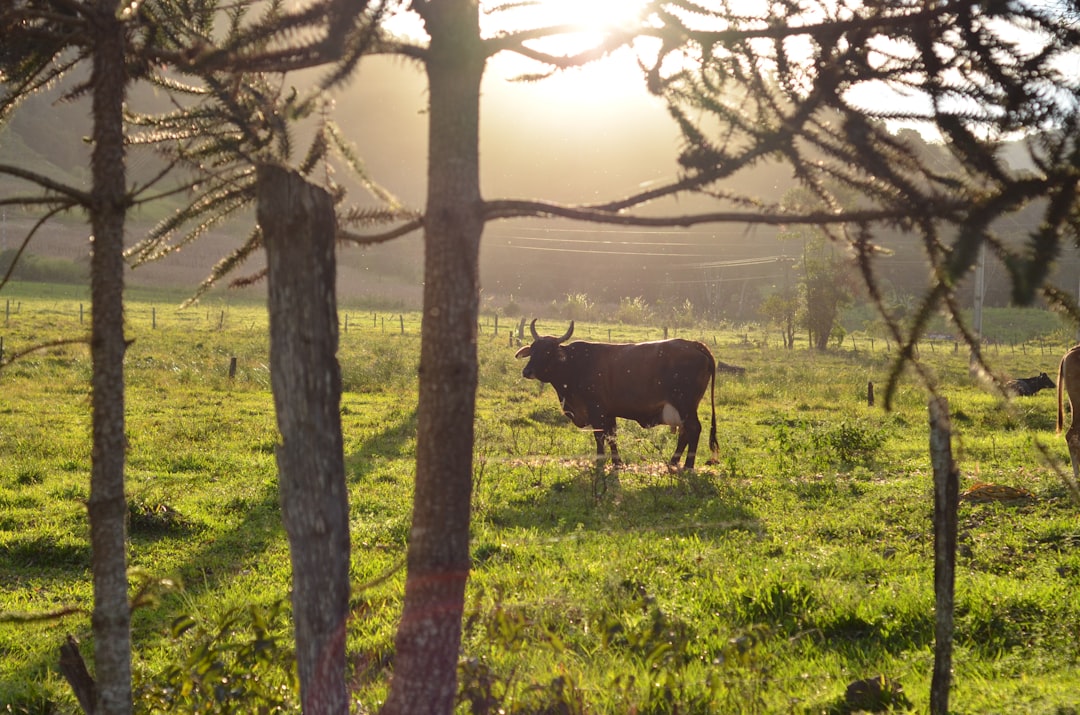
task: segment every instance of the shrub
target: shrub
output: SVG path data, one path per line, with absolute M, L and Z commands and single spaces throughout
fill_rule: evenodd
M 290 637 L 286 626 L 287 600 L 281 599 L 267 606 L 249 605 L 228 610 L 215 623 L 204 623 L 187 614 L 174 618 L 170 630 L 170 647 L 175 659 L 164 670 L 136 684 L 134 696 L 137 712 L 254 713 L 291 713 L 299 711 L 299 689 Z
M 653 311 L 643 297 L 640 296 L 632 298 L 622 298 L 616 311 L 615 320 L 623 324 L 640 325 L 648 324 L 651 320 Z
M 563 317 L 572 320 L 579 320 L 588 319 L 594 317 L 594 312 L 595 306 L 585 293 L 576 293 L 572 294 L 567 294 L 564 301 L 561 305 L 553 302 L 553 309 Z

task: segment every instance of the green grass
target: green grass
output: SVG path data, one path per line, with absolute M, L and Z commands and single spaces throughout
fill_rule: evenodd
M 672 433 L 619 423 L 625 470 L 598 474 L 591 465 L 593 439 L 563 419 L 552 390 L 522 378 L 505 330 L 517 321 L 503 319 L 498 337 L 489 318 L 481 324 L 473 504 L 473 570 L 467 594 L 460 712 L 502 708 L 508 712 L 666 713 L 843 712 L 846 684 L 882 673 L 900 683 L 913 712 L 927 711 L 934 642 L 932 498 L 925 390 L 906 378 L 889 413 L 866 405 L 867 382 L 883 387 L 890 362 L 883 343 L 819 355 L 743 339 L 748 331 L 702 326 L 677 332 L 708 342 L 719 359 L 747 367 L 746 377 L 721 376 L 716 386 L 721 462 L 676 475 L 662 467 L 675 445 Z M 265 308 L 217 294 L 188 310 L 177 309 L 185 295 L 129 293 L 127 383 L 130 558 L 138 579 L 172 579 L 183 588 L 162 587 L 155 603 L 136 612 L 134 639 L 140 710 L 165 709 L 167 685 L 188 682 L 209 653 L 221 655 L 217 676 L 247 683 L 250 700 L 295 708 L 287 657 L 289 565 L 276 488 L 276 430 L 269 384 Z M 963 489 L 980 480 L 1030 489 L 1035 499 L 1015 504 L 961 503 L 952 712 L 1075 713 L 1080 633 L 1078 510 L 1052 467 L 1041 463 L 1035 442 L 1043 442 L 1068 470 L 1064 441 L 1054 435 L 1054 397 L 1047 391 L 1008 406 L 969 378 L 966 357 L 944 343 L 921 351 L 950 401 Z M 23 615 L 79 608 L 58 620 L 0 621 L 0 703 L 17 713 L 76 713 L 74 700 L 56 670 L 57 648 L 69 631 L 91 652 L 89 549 L 85 511 L 90 471 L 88 347 L 79 343 L 37 351 L 0 370 L 0 612 Z M 385 694 L 404 579 L 398 567 L 405 553 L 414 469 L 419 315 L 378 312 L 345 306 L 350 319 L 339 350 L 346 390 L 341 407 L 349 483 L 354 593 L 348 644 L 357 712 L 374 711 Z M 44 341 L 82 336 L 88 328 L 89 300 L 78 288 L 12 284 L 0 296 L 19 306 L 0 327 L 6 356 Z M 987 350 L 997 370 L 1015 376 L 1054 371 L 1065 343 L 1042 342 Z M 576 337 L 654 340 L 661 328 L 578 323 Z

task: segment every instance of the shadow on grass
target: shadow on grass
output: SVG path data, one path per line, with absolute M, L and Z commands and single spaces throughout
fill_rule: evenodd
M 495 526 L 542 530 L 562 534 L 580 530 L 652 531 L 670 533 L 693 533 L 703 538 L 735 530 L 763 533 L 764 528 L 757 514 L 748 507 L 746 498 L 709 467 L 688 471 L 669 471 L 664 463 L 631 464 L 616 470 L 609 465 L 596 467 L 591 460 L 574 460 L 551 469 L 552 479 L 544 475 L 530 479 L 527 487 L 509 499 L 503 499 L 505 506 L 485 508 L 479 516 Z
M 414 405 L 411 409 L 395 412 L 382 421 L 383 428 L 362 441 L 359 446 L 345 457 L 347 474 L 350 482 L 354 482 L 370 474 L 381 460 L 402 455 L 405 447 L 415 440 L 417 428 L 417 411 Z

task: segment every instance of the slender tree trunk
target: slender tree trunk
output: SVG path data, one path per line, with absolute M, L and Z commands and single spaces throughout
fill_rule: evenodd
M 272 165 L 258 166 L 257 216 L 268 260 L 271 381 L 282 444 L 277 449 L 280 498 L 293 569 L 292 597 L 302 705 L 305 715 L 342 715 L 349 711 L 345 677 L 345 629 L 348 612 L 350 547 L 347 498 L 340 413 L 341 377 L 337 359 L 338 329 L 336 305 L 335 216 L 332 199 L 326 192 L 307 183 L 300 175 Z
M 95 41 L 91 79 L 93 126 L 91 223 L 93 234 L 91 273 L 92 329 L 92 470 L 88 509 L 91 539 L 94 604 L 92 618 L 97 686 L 97 715 L 131 713 L 131 653 L 126 551 L 126 500 L 124 491 L 125 429 L 123 290 L 124 284 L 123 241 L 125 214 L 125 165 L 122 109 L 127 85 L 124 57 L 124 31 L 116 16 L 116 0 L 100 0 L 93 13 Z
M 934 715 L 945 715 L 949 712 L 954 626 L 955 560 L 958 532 L 958 516 L 959 480 L 951 449 L 951 425 L 948 402 L 944 397 L 932 396 L 929 404 L 930 420 L 930 448 L 934 479 L 935 498 L 934 503 L 935 605 L 935 655 L 930 698 L 930 712 Z
M 477 382 L 478 253 L 483 224 L 478 165 L 479 88 L 485 61 L 479 36 L 476 0 L 440 0 L 426 5 L 422 11 L 431 41 L 427 67 L 430 103 L 428 194 L 425 216 L 425 278 L 418 416 L 417 468 L 404 607 L 396 639 L 394 674 L 383 715 L 438 715 L 453 712 L 465 587 L 470 565 L 469 532 L 474 413 Z

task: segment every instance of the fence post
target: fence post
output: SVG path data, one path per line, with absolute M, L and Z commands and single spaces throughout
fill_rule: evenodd
M 930 699 L 930 712 L 934 715 L 947 715 L 951 677 L 954 613 L 955 563 L 958 523 L 957 514 L 959 490 L 958 475 L 951 451 L 951 429 L 948 402 L 944 397 L 934 396 L 929 402 L 930 422 L 930 450 L 934 476 L 935 630 L 935 654 Z
M 875 403 L 874 389 L 874 385 L 872 381 L 868 381 L 867 388 L 867 399 L 868 407 L 873 407 Z
M 80 325 L 83 324 L 84 314 L 84 307 L 83 303 L 79 303 L 79 321 Z
M 346 312 L 344 319 L 344 333 L 348 333 L 349 320 L 349 316 Z
M 156 329 L 156 307 L 152 305 L 152 329 Z
M 400 331 L 403 336 L 405 334 L 404 323 L 403 314 L 399 314 Z
M 3 338 L 4 337 L 0 336 L 0 364 L 4 363 L 3 362 Z
M 237 366 L 237 357 L 233 355 L 230 359 L 229 366 L 228 375 L 231 380 L 235 377 Z

